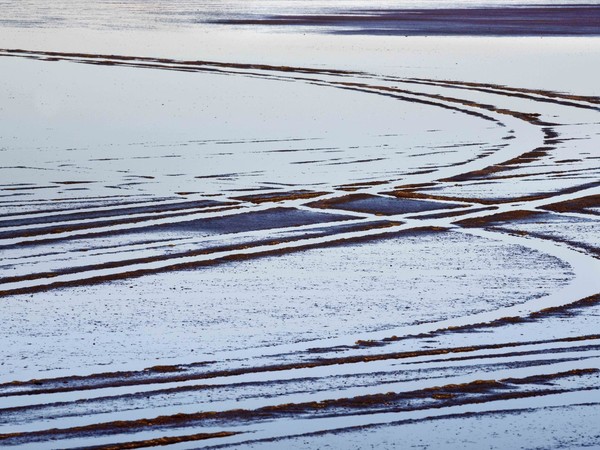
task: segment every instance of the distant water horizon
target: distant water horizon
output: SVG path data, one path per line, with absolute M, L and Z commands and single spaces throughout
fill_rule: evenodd
M 526 6 L 517 6 L 453 8 L 373 9 L 358 10 L 347 13 L 292 15 L 272 15 L 263 17 L 221 20 L 214 21 L 222 24 L 305 28 L 337 34 L 399 35 L 414 36 L 596 36 L 600 35 L 600 5 L 551 6 L 543 5 Z
M 265 29 L 273 31 L 345 34 L 406 35 L 478 35 L 535 36 L 600 36 L 600 0 L 562 0 L 557 4 L 546 0 L 379 0 L 370 2 L 363 0 L 175 0 L 168 2 L 156 0 L 63 0 L 52 2 L 37 0 L 8 1 L 0 0 L 0 28 L 72 28 L 120 30 L 150 29 L 181 29 L 244 28 Z

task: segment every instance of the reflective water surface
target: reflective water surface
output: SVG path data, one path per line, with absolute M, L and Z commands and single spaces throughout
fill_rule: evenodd
M 0 4 L 0 26 L 36 28 L 43 27 L 79 27 L 103 29 L 176 29 L 182 27 L 207 28 L 210 22 L 221 21 L 258 19 L 271 16 L 345 14 L 359 14 L 367 10 L 383 13 L 406 9 L 413 10 L 419 9 L 500 7 L 554 6 L 599 5 L 600 0 L 588 0 L 584 2 L 576 0 L 563 0 L 558 4 L 544 0 L 378 0 L 366 2 L 362 0 L 178 0 L 171 1 L 147 0 L 62 0 L 50 2 L 41 0 L 24 0 L 20 1 L 2 0 Z M 463 31 L 469 34 L 467 29 Z

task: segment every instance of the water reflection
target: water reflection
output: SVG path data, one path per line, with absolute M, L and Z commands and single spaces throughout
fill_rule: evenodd
M 178 0 L 166 2 L 161 1 L 129 0 L 94 1 L 77 0 L 49 2 L 38 0 L 25 0 L 17 2 L 6 0 L 0 0 L 0 27 L 23 27 L 27 28 L 56 27 L 107 29 L 172 29 L 180 27 L 211 28 L 213 22 L 227 22 L 230 27 L 232 21 L 254 21 L 252 25 L 257 25 L 257 20 L 263 20 L 267 17 L 323 14 L 327 15 L 354 14 L 361 12 L 367 7 L 383 16 L 400 9 L 439 8 L 463 8 L 547 5 L 551 3 L 546 0 L 462 0 L 458 1 L 442 0 L 383 0 L 367 2 L 363 0 L 255 0 L 251 1 L 235 0 Z M 582 2 L 577 0 L 563 0 L 561 6 L 579 6 Z M 600 5 L 600 0 L 588 0 L 586 5 Z

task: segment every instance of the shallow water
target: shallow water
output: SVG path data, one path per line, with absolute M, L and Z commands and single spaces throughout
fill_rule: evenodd
M 591 18 L 597 15 L 597 10 L 585 13 L 586 23 L 580 20 L 571 24 L 565 17 L 565 12 L 557 9 L 584 5 L 600 5 L 600 0 L 562 0 L 558 6 L 546 0 L 463 0 L 458 1 L 442 0 L 379 0 L 366 3 L 361 0 L 201 0 L 151 1 L 139 0 L 66 0 L 51 2 L 40 0 L 25 0 L 17 2 L 2 0 L 0 4 L 0 27 L 34 28 L 47 27 L 53 28 L 134 29 L 178 29 L 183 27 L 203 30 L 213 28 L 215 22 L 220 22 L 228 27 L 278 25 L 285 25 L 293 31 L 334 31 L 342 25 L 344 31 L 380 34 L 535 34 L 546 28 L 546 34 L 598 34 L 597 18 L 590 22 Z M 484 15 L 488 18 L 481 24 L 481 18 L 465 17 L 462 13 L 450 20 L 446 17 L 442 20 L 429 20 L 390 25 L 390 14 L 403 10 L 433 9 L 448 8 L 491 8 L 497 9 Z M 518 19 L 504 25 L 501 32 L 496 30 L 501 9 L 508 7 L 527 7 L 551 6 L 556 9 L 550 13 L 553 23 L 548 23 L 548 13 L 537 17 L 535 10 L 527 10 L 521 19 L 528 18 L 526 25 Z M 315 30 L 313 21 L 293 22 L 289 20 L 269 24 L 265 22 L 266 18 L 309 16 L 332 15 L 339 18 L 322 23 Z M 368 26 L 357 27 L 346 18 L 345 22 L 339 23 L 340 16 L 355 16 L 366 11 L 370 19 Z M 581 18 L 578 11 L 574 18 Z M 531 31 L 531 25 L 538 27 Z
M 0 0 L 0 332 L 0 443 L 26 449 L 83 448 L 112 444 L 193 448 L 224 444 L 278 448 L 395 448 L 398 441 L 431 448 L 507 446 L 597 446 L 600 441 L 595 425 L 600 369 L 599 314 L 600 110 L 597 38 L 549 38 L 396 37 L 403 16 L 427 16 L 415 30 L 427 30 L 443 14 L 462 34 L 479 34 L 465 23 L 509 15 L 500 25 L 510 27 L 516 12 L 528 12 L 527 25 L 550 13 L 551 22 L 570 9 L 524 9 L 543 2 L 377 1 L 365 5 L 365 1 L 8 1 Z M 567 34 L 591 33 L 577 24 L 597 19 L 576 13 Z M 421 8 L 458 6 L 469 10 L 425 12 Z M 241 434 L 208 435 L 223 430 Z

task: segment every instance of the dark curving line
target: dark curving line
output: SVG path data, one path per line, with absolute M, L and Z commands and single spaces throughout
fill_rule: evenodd
M 0 229 L 0 233 L 5 233 L 1 229 L 9 227 L 18 227 L 24 225 L 42 225 L 54 222 L 75 222 L 80 220 L 84 220 L 106 218 L 116 216 L 135 214 L 148 214 L 148 217 L 156 217 L 152 214 L 157 214 L 189 209 L 195 209 L 202 211 L 207 208 L 222 206 L 231 206 L 237 204 L 237 202 L 229 201 L 228 202 L 212 200 L 192 200 L 183 202 L 153 204 L 152 202 L 148 202 L 148 205 L 143 205 L 112 209 L 98 210 L 91 206 L 91 211 L 82 210 L 67 210 L 63 212 L 51 210 L 47 212 L 57 213 L 57 214 L 28 218 L 7 218 L 0 216 Z M 30 214 L 38 214 L 43 211 L 35 211 Z
M 571 343 L 600 340 L 600 335 L 587 335 L 582 336 L 543 340 L 480 345 L 476 346 L 443 348 L 364 355 L 332 357 L 313 357 L 309 360 L 289 363 L 269 364 L 261 366 L 253 366 L 193 373 L 184 373 L 189 369 L 201 368 L 212 363 L 205 362 L 182 365 L 153 367 L 139 371 L 129 371 L 100 373 L 84 376 L 73 376 L 12 382 L 0 384 L 0 398 L 30 395 L 52 394 L 79 391 L 86 391 L 107 388 L 169 383 L 220 378 L 259 373 L 274 373 L 300 369 L 324 367 L 340 365 L 436 356 L 452 354 L 467 354 L 474 351 L 515 348 L 531 345 L 566 343 Z M 6 392 L 7 388 L 13 391 Z M 30 389 L 24 391 L 23 387 Z
M 281 443 L 282 449 L 286 440 L 301 437 L 311 437 L 324 436 L 328 434 L 335 434 L 339 433 L 342 437 L 344 432 L 362 431 L 376 428 L 382 426 L 397 426 L 421 423 L 431 421 L 441 421 L 451 419 L 479 418 L 484 416 L 507 415 L 516 415 L 525 412 L 534 412 L 540 409 L 557 409 L 568 408 L 572 406 L 600 406 L 600 402 L 583 402 L 572 405 L 571 404 L 556 406 L 545 406 L 541 408 L 533 406 L 525 408 L 499 409 L 484 411 L 457 413 L 449 413 L 429 416 L 423 418 L 398 420 L 387 423 L 374 423 L 370 424 L 330 429 L 319 431 L 306 433 L 292 434 L 282 437 L 255 439 L 250 439 L 243 442 L 242 444 Z M 241 444 L 226 444 L 210 445 L 209 449 L 220 449 L 237 447 Z
M 494 85 L 466 82 L 447 81 L 422 79 L 385 78 L 388 81 L 395 81 L 410 84 L 437 86 L 470 91 L 474 91 L 530 100 L 538 102 L 548 103 L 571 107 L 596 111 L 600 111 L 600 106 L 595 106 L 578 103 L 568 100 L 578 100 L 587 102 L 600 104 L 600 99 L 593 97 L 561 95 L 550 91 L 539 91 L 524 89 L 503 87 L 499 85 Z M 537 94 L 537 96 L 531 94 Z
M 19 242 L 18 246 L 28 245 L 32 245 L 50 240 L 65 240 L 65 237 L 52 237 L 53 234 L 65 233 L 75 231 L 90 230 L 90 234 L 99 235 L 115 234 L 111 231 L 101 232 L 93 232 L 94 229 L 126 224 L 131 224 L 163 219 L 174 219 L 183 218 L 201 213 L 213 213 L 240 209 L 241 205 L 231 202 L 230 201 L 229 206 L 216 207 L 207 211 L 203 208 L 199 208 L 183 212 L 175 210 L 170 210 L 160 211 L 139 217 L 133 218 L 116 218 L 97 221 L 91 223 L 77 222 L 79 220 L 86 220 L 73 217 L 70 221 L 63 223 L 44 226 L 44 222 L 39 222 L 40 227 L 23 230 L 18 229 L 7 231 L 0 231 L 0 248 L 3 248 L 15 246 L 15 244 L 3 244 L 1 240 L 25 238 L 40 236 L 48 236 L 45 238 L 33 241 Z M 82 237 L 79 234 L 73 237 Z M 51 219 L 55 218 L 52 216 L 47 216 Z M 148 227 L 155 226 L 160 225 L 148 225 Z
M 588 96 L 569 94 L 546 90 L 538 89 L 517 88 L 498 84 L 469 82 L 452 80 L 440 80 L 421 78 L 409 78 L 406 82 L 427 83 L 431 83 L 447 85 L 455 87 L 461 86 L 468 88 L 484 88 L 493 90 L 494 93 L 499 93 L 495 91 L 506 91 L 511 93 L 530 94 L 538 95 L 544 97 L 554 98 L 564 100 L 581 101 L 600 105 L 600 97 L 594 96 Z M 539 97 L 532 97 L 531 100 L 540 100 Z M 576 103 L 572 106 L 588 106 Z
M 318 69 L 302 67 L 286 66 L 278 66 L 262 64 L 227 63 L 214 61 L 198 60 L 178 60 L 166 58 L 142 57 L 137 56 L 115 55 L 105 55 L 82 53 L 35 51 L 20 49 L 4 49 L 0 48 L 0 53 L 5 53 L 5 56 L 14 56 L 18 57 L 29 56 L 35 58 L 44 58 L 49 56 L 58 60 L 70 60 L 74 58 L 82 58 L 96 60 L 101 63 L 106 63 L 110 65 L 110 61 L 106 62 L 102 60 L 110 60 L 126 62 L 139 61 L 149 63 L 171 64 L 197 66 L 211 66 L 221 68 L 245 69 L 287 72 L 294 72 L 310 74 L 339 75 L 350 75 L 354 76 L 364 74 L 361 72 L 330 69 Z
M 128 450 L 153 447 L 173 445 L 178 443 L 195 442 L 229 437 L 241 434 L 241 432 L 223 431 L 224 432 L 204 433 L 199 433 L 181 436 L 166 436 L 158 438 L 145 440 L 124 442 L 112 444 L 87 446 L 79 449 L 80 450 Z
M 201 425 L 204 422 L 220 424 L 246 422 L 250 423 L 309 414 L 315 417 L 342 417 L 347 415 L 379 413 L 382 407 L 388 412 L 404 412 L 433 409 L 470 404 L 479 404 L 508 399 L 527 398 L 570 392 L 585 392 L 596 388 L 576 388 L 572 389 L 556 388 L 535 389 L 535 385 L 569 377 L 582 377 L 598 374 L 600 370 L 595 368 L 588 368 L 519 378 L 508 378 L 497 380 L 478 380 L 466 383 L 437 386 L 400 393 L 373 394 L 349 398 L 341 398 L 312 402 L 271 405 L 251 410 L 237 409 L 219 412 L 211 411 L 192 413 L 182 413 L 145 419 L 104 422 L 66 428 L 57 428 L 35 431 L 0 434 L 0 442 L 7 444 L 42 442 L 47 440 L 102 436 L 150 430 L 160 430 Z M 519 387 L 534 384 L 534 389 L 524 390 Z
M 138 263 L 147 263 L 173 260 L 173 263 L 161 268 L 143 268 L 69 281 L 58 281 L 42 285 L 18 288 L 12 288 L 0 290 L 0 299 L 6 296 L 28 294 L 46 291 L 51 289 L 90 285 L 121 279 L 132 278 L 174 270 L 184 270 L 237 260 L 242 260 L 308 250 L 308 249 L 329 247 L 379 239 L 386 237 L 416 232 L 429 232 L 442 231 L 438 227 L 417 226 L 406 231 L 395 232 L 386 231 L 387 228 L 399 225 L 399 222 L 380 221 L 367 224 L 361 228 L 353 229 L 355 231 L 382 230 L 376 235 L 349 237 L 341 236 L 336 240 L 323 243 L 308 243 L 284 249 L 266 249 L 262 251 L 249 254 L 243 252 L 249 245 L 241 245 L 229 247 L 217 247 L 218 251 L 229 251 L 238 250 L 242 253 L 226 256 L 219 256 L 207 261 L 177 263 L 176 260 L 183 257 L 208 255 L 215 252 L 215 249 L 199 250 L 138 259 Z M 86 271 L 131 266 L 131 260 L 125 260 L 83 267 L 87 270 L 73 269 L 63 269 L 53 272 L 32 274 L 2 279 L 3 284 L 10 282 L 42 280 L 55 278 L 60 275 L 75 273 L 85 273 Z M 282 243 L 290 243 L 301 242 L 305 238 L 297 237 L 284 240 L 269 240 L 253 242 L 253 246 L 270 246 Z M 315 237 L 335 236 L 335 233 L 323 233 Z

